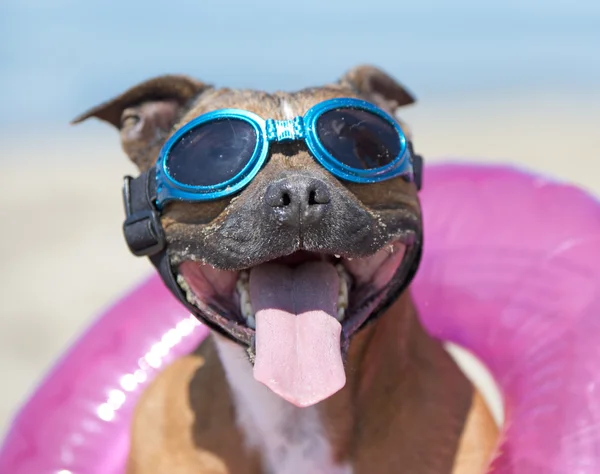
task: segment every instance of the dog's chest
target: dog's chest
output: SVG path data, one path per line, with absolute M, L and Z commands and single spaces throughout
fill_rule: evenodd
M 218 350 L 232 390 L 237 412 L 237 419 L 239 427 L 242 431 L 249 446 L 258 450 L 261 454 L 268 474 L 352 474 L 352 468 L 346 464 L 336 464 L 332 457 L 332 448 L 325 431 L 316 407 L 299 408 L 292 405 L 271 392 L 268 388 L 254 380 L 251 367 L 242 348 L 232 343 L 216 338 Z

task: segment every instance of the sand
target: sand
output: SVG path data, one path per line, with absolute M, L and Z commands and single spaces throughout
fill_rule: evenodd
M 148 262 L 129 255 L 121 235 L 123 213 L 120 192 L 121 176 L 134 170 L 119 149 L 116 136 L 108 127 L 90 125 L 27 137 L 10 136 L 1 158 L 0 190 L 1 206 L 0 260 L 2 264 L 0 287 L 2 310 L 0 321 L 0 371 L 3 381 L 0 396 L 0 436 L 5 432 L 12 416 L 46 371 L 98 312 L 152 270 Z M 432 106 L 423 105 L 406 111 L 403 115 L 410 124 L 415 136 L 417 150 L 430 162 L 455 159 L 513 163 L 570 181 L 600 195 L 600 135 L 597 130 L 600 120 L 599 99 L 571 100 L 554 97 L 511 97 Z

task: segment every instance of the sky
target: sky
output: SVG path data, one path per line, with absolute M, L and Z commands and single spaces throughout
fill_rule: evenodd
M 422 100 L 459 101 L 465 98 L 537 93 L 583 95 L 600 90 L 600 0 L 506 0 L 502 2 L 474 0 L 421 0 L 410 2 L 395 0 L 298 0 L 294 3 L 274 0 L 179 0 L 175 1 L 127 0 L 0 0 L 0 130 L 8 131 L 37 124 L 65 123 L 82 111 L 147 78 L 164 73 L 185 73 L 212 84 L 273 90 L 289 90 L 335 80 L 348 69 L 359 63 L 377 64 L 395 76 Z

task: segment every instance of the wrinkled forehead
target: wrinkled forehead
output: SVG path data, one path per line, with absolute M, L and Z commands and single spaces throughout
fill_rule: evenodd
M 270 94 L 262 91 L 246 90 L 220 89 L 205 92 L 197 99 L 180 120 L 177 128 L 205 113 L 219 109 L 232 108 L 246 110 L 254 113 L 265 119 L 286 120 L 303 115 L 313 106 L 318 103 L 329 99 L 346 97 L 358 98 L 357 94 L 350 89 L 340 86 L 333 85 L 322 87 L 305 89 L 295 92 L 277 92 Z

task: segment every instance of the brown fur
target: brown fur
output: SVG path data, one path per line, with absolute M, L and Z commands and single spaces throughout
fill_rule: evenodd
M 346 362 L 347 384 L 342 390 L 318 405 L 336 461 L 352 463 L 354 474 L 408 473 L 413 474 L 473 474 L 483 472 L 497 438 L 497 429 L 484 402 L 441 346 L 422 329 L 408 292 L 404 293 L 377 321 L 352 336 Z M 236 411 L 214 343 L 209 338 L 195 353 L 176 362 L 162 372 L 141 398 L 134 417 L 128 474 L 258 474 L 262 472 L 260 455 L 245 446 L 242 434 L 236 426 Z M 228 107 L 246 109 L 265 118 L 283 119 L 283 100 L 299 116 L 316 103 L 334 97 L 356 97 L 369 100 L 394 115 L 398 108 L 415 102 L 413 96 L 388 75 L 373 67 L 363 66 L 352 70 L 337 83 L 292 93 L 218 89 L 184 76 L 166 76 L 148 81 L 82 115 L 76 122 L 95 116 L 119 128 L 123 149 L 142 171 L 153 165 L 161 146 L 179 127 L 205 112 Z M 390 222 L 414 222 L 420 220 L 420 208 L 415 185 L 399 178 L 369 185 L 342 183 L 323 170 L 301 145 L 275 145 L 267 165 L 240 195 L 207 203 L 175 203 L 167 205 L 162 220 L 174 259 L 196 258 L 200 260 L 211 258 L 215 246 L 224 245 L 231 216 L 242 215 L 249 200 L 261 198 L 264 186 L 286 171 L 310 172 L 341 192 L 345 199 L 371 216 L 375 226 L 387 227 Z M 193 254 L 188 245 L 198 242 L 198 252 Z

